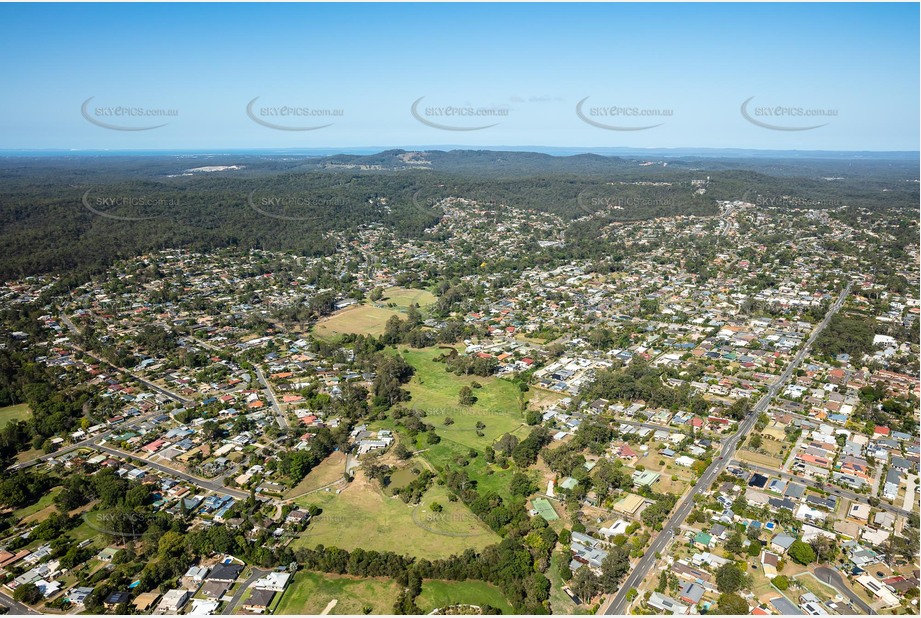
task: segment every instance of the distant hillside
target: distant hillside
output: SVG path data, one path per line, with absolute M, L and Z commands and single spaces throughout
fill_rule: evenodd
M 602 221 L 627 221 L 680 214 L 714 215 L 718 200 L 743 199 L 777 207 L 827 208 L 844 207 L 918 209 L 918 162 L 901 159 L 752 159 L 691 158 L 649 159 L 580 154 L 560 157 L 542 153 L 480 150 L 422 151 L 387 150 L 379 153 L 318 156 L 234 154 L 27 156 L 0 157 L 0 280 L 51 271 L 90 272 L 104 268 L 114 260 L 166 246 L 205 250 L 222 247 L 261 248 L 319 255 L 336 250 L 326 232 L 372 223 L 387 225 L 403 236 L 419 236 L 440 217 L 437 201 L 452 196 L 553 212 L 567 222 L 603 210 Z M 567 237 L 594 233 L 596 227 L 576 226 Z

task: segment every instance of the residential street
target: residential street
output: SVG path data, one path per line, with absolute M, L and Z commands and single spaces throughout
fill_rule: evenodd
M 682 524 L 694 506 L 694 497 L 707 491 L 732 458 L 739 443 L 745 440 L 757 421 L 760 414 L 765 411 L 772 400 L 784 385 L 802 361 L 817 337 L 828 324 L 835 313 L 839 310 L 851 288 L 850 282 L 829 310 L 821 323 L 815 328 L 807 341 L 784 371 L 741 423 L 737 432 L 722 443 L 720 454 L 701 476 L 688 496 L 681 502 L 663 527 L 662 531 L 653 539 L 645 554 L 634 567 L 622 584 L 620 588 L 602 612 L 607 615 L 627 614 L 627 595 L 630 590 L 638 587 L 656 562 L 675 532 Z

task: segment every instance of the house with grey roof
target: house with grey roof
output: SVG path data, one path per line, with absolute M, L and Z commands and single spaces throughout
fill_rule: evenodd
M 784 615 L 804 615 L 802 611 L 793 603 L 783 596 L 780 596 L 775 598 L 770 599 L 770 603 L 779 614 Z
M 701 599 L 705 591 L 705 589 L 700 585 L 694 582 L 688 582 L 683 585 L 679 591 L 678 595 L 680 600 L 691 605 L 696 605 Z
M 796 538 L 787 534 L 782 533 L 775 536 L 771 541 L 771 546 L 772 550 L 783 555 L 796 540 Z
M 682 603 L 664 594 L 654 591 L 647 602 L 648 606 L 665 612 L 666 614 L 679 615 L 683 615 L 688 613 L 688 607 Z
M 902 474 L 897 468 L 889 468 L 886 475 L 882 493 L 882 497 L 888 500 L 896 500 L 901 482 L 902 478 Z

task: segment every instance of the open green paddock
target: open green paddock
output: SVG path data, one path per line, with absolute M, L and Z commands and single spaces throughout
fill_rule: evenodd
M 500 538 L 460 502 L 449 502 L 447 488 L 435 484 L 427 491 L 418 505 L 405 504 L 400 498 L 385 495 L 379 488 L 376 481 L 370 481 L 360 474 L 341 493 L 321 491 L 296 499 L 296 503 L 302 506 L 316 505 L 322 509 L 322 513 L 312 519 L 306 528 L 293 543 L 293 547 L 335 546 L 347 550 L 359 548 L 382 552 L 391 551 L 405 555 L 435 559 L 461 553 L 468 548 L 479 550 L 499 542 Z M 435 501 L 444 509 L 439 513 L 432 512 L 431 506 Z

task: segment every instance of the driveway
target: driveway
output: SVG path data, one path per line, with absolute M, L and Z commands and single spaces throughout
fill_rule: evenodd
M 271 572 L 271 569 L 261 569 L 252 567 L 252 574 L 239 588 L 231 600 L 227 604 L 221 614 L 224 615 L 230 615 L 239 602 L 245 592 L 250 586 L 254 582 L 258 579 Z

